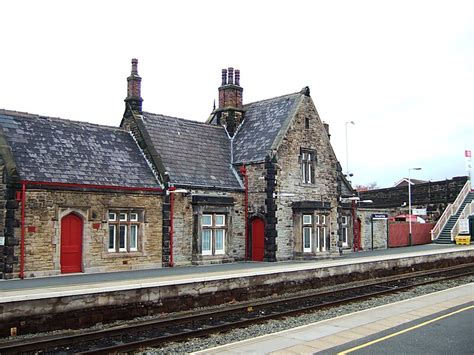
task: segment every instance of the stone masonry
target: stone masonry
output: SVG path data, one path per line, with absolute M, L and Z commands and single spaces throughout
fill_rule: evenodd
M 173 216 L 174 231 L 173 238 L 173 255 L 174 265 L 205 264 L 227 262 L 242 260 L 245 258 L 245 230 L 244 207 L 244 194 L 238 192 L 211 190 L 202 190 L 189 190 L 189 194 L 175 193 Z M 200 230 L 200 218 L 203 213 L 222 213 L 226 215 L 226 251 L 225 255 L 203 255 L 199 252 Z M 193 204 L 193 196 L 212 196 L 212 199 L 229 198 L 233 200 L 233 203 L 225 206 L 217 204 Z
M 322 123 L 310 97 L 304 96 L 298 110 L 277 152 L 277 189 L 278 247 L 277 256 L 279 260 L 290 259 L 294 257 L 296 252 L 302 252 L 301 240 L 303 235 L 301 225 L 296 227 L 292 205 L 296 201 L 320 201 L 324 203 L 330 203 L 330 210 L 314 211 L 314 214 L 323 214 L 327 216 L 330 245 L 328 246 L 331 251 L 336 251 L 337 235 L 338 228 L 337 223 L 337 160 L 331 146 L 327 132 Z M 316 152 L 315 180 L 313 184 L 304 184 L 301 179 L 300 156 L 301 149 L 310 149 Z M 309 128 L 306 128 L 305 119 L 309 119 Z
M 31 277 L 61 274 L 60 255 L 61 227 L 61 219 L 70 213 L 74 213 L 83 219 L 83 272 L 97 272 L 125 270 L 144 268 L 161 267 L 161 250 L 162 196 L 158 194 L 118 192 L 92 192 L 28 189 L 26 193 L 25 214 L 25 277 Z M 107 252 L 108 232 L 107 214 L 110 209 L 126 210 L 131 209 L 143 210 L 144 219 L 141 223 L 138 242 L 138 251 L 134 252 L 112 253 Z M 15 235 L 20 236 L 21 232 L 20 228 L 16 228 Z M 19 264 L 15 264 L 14 273 L 19 272 Z M 20 255 L 19 245 L 15 249 L 15 255 Z

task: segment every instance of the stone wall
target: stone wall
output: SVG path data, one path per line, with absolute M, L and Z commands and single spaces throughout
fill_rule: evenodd
M 25 277 L 30 277 L 61 274 L 60 254 L 61 230 L 61 219 L 72 212 L 83 219 L 83 237 L 82 266 L 83 272 L 99 272 L 161 267 L 161 254 L 162 244 L 161 237 L 162 215 L 161 210 L 162 196 L 148 193 L 100 192 L 68 191 L 52 190 L 27 189 L 25 207 Z M 138 251 L 134 252 L 108 252 L 108 225 L 107 218 L 109 209 L 122 210 L 135 209 L 143 211 L 143 220 L 139 226 Z M 12 271 L 15 273 L 19 272 L 19 262 Z M 20 228 L 16 228 L 15 235 L 20 236 L 21 232 Z M 15 249 L 15 255 L 20 255 L 19 245 Z
M 373 245 L 373 249 L 385 249 L 389 246 L 387 244 L 388 230 L 388 220 L 374 220 L 372 224 L 372 214 L 387 214 L 388 212 L 390 218 L 390 212 L 386 209 L 358 209 L 356 213 L 358 218 L 360 218 L 361 222 L 361 246 L 363 250 L 371 250 Z
M 459 193 L 465 184 L 468 178 L 464 176 L 445 180 L 412 185 L 411 190 L 412 208 L 427 208 L 428 216 L 428 221 L 436 221 L 443 212 L 448 203 L 452 203 L 457 197 Z M 378 208 L 398 208 L 403 213 L 408 213 L 408 186 L 379 189 L 360 192 L 360 196 L 361 200 L 373 200 L 371 207 Z
M 174 265 L 178 266 L 183 265 L 219 263 L 245 259 L 245 224 L 244 193 L 232 191 L 206 190 L 202 189 L 198 190 L 191 189 L 187 194 L 179 193 L 175 193 L 173 213 L 173 223 L 174 227 L 173 240 L 173 257 Z M 200 251 L 201 220 L 200 219 L 203 213 L 221 213 L 226 215 L 226 230 L 225 255 L 202 255 Z M 209 203 L 193 203 L 193 196 L 209 196 Z M 227 201 L 233 201 L 223 206 L 219 200 L 221 198 Z
M 310 97 L 303 97 L 300 107 L 289 127 L 287 133 L 284 137 L 277 152 L 277 185 L 276 189 L 278 230 L 277 244 L 278 242 L 277 258 L 281 260 L 294 258 L 295 254 L 302 252 L 301 242 L 302 236 L 302 228 L 301 224 L 295 225 L 295 221 L 299 220 L 293 208 L 294 203 L 300 201 L 318 201 L 325 205 L 330 204 L 330 209 L 314 210 L 314 214 L 326 215 L 328 221 L 329 251 L 336 251 L 336 245 L 338 237 L 337 212 L 337 160 L 331 146 L 327 132 L 322 123 Z M 315 151 L 317 160 L 314 174 L 315 180 L 313 184 L 306 184 L 302 182 L 300 157 L 302 149 L 310 149 Z M 305 128 L 305 121 L 308 117 L 309 121 L 309 128 Z

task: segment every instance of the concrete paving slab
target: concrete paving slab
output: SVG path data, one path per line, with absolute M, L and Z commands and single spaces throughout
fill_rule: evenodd
M 340 333 L 342 331 L 349 329 L 342 326 L 338 325 L 324 324 L 319 325 L 313 325 L 307 326 L 302 329 L 294 330 L 286 335 L 292 338 L 304 341 L 309 341 Z
M 268 336 L 277 337 L 281 340 L 278 345 L 280 348 L 271 350 L 283 355 L 285 349 L 299 349 L 294 341 L 299 341 L 301 345 L 306 346 L 300 349 L 315 348 L 314 352 L 323 351 L 354 340 L 383 331 L 408 321 L 418 319 L 431 314 L 438 313 L 438 309 L 434 306 L 438 302 L 445 304 L 445 299 L 452 299 L 451 307 L 462 305 L 474 301 L 474 284 L 470 284 L 411 299 L 358 312 L 351 315 L 346 315 L 297 328 L 297 330 L 289 330 L 254 339 L 249 342 L 245 341 L 216 348 L 219 352 L 214 353 L 224 354 L 231 350 L 245 350 L 247 354 L 253 350 L 260 354 L 266 354 L 270 352 L 259 344 L 257 348 L 252 348 L 252 343 L 264 341 Z M 387 318 L 356 326 L 352 329 L 347 329 L 348 319 L 368 316 L 384 314 Z M 404 311 L 411 309 L 408 313 L 400 314 L 400 306 Z M 198 353 L 208 355 L 209 349 Z M 415 305 L 420 308 L 407 307 L 407 304 Z M 430 307 L 430 314 L 422 310 Z M 307 341 L 313 334 L 314 340 Z M 357 324 L 356 322 L 350 324 Z

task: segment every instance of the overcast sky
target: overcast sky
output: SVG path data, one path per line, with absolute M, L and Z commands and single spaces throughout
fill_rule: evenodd
M 422 167 L 421 171 L 412 172 L 413 179 L 438 180 L 467 174 L 464 159 L 464 149 L 474 150 L 474 1 L 359 1 L 256 1 L 19 1 L 0 1 L 0 65 L 1 71 L 0 108 L 115 126 L 119 125 L 123 112 L 131 58 L 138 58 L 144 111 L 201 121 L 208 117 L 217 94 L 222 68 L 232 67 L 240 69 L 245 103 L 295 92 L 308 85 L 322 120 L 329 123 L 334 149 L 345 171 L 347 167 L 345 122 L 354 121 L 355 125 L 348 125 L 349 167 L 354 185 L 376 182 L 380 187 L 388 187 L 407 175 L 410 167 Z

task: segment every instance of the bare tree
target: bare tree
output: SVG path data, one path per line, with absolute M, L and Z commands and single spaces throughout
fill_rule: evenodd
M 360 184 L 355 186 L 355 189 L 360 192 L 363 191 L 367 191 L 377 189 L 379 188 L 378 184 L 376 182 L 373 182 L 363 185 Z

